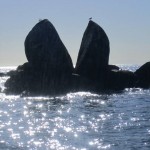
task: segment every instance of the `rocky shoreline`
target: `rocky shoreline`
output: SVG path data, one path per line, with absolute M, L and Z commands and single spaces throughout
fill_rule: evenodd
M 118 66 L 113 65 L 109 65 L 109 55 L 110 49 L 109 44 L 109 40 L 105 32 L 99 25 L 94 22 L 90 20 L 86 29 L 83 36 L 75 68 L 74 67 L 70 56 L 66 48 L 60 38 L 54 26 L 46 18 L 35 25 L 32 29 L 27 36 L 25 40 L 25 52 L 28 62 L 27 62 L 20 66 L 14 71 L 8 73 L 10 77 L 5 84 L 6 89 L 5 92 L 7 94 L 13 94 L 36 95 L 52 95 L 63 94 L 68 92 L 85 91 L 98 92 L 112 90 L 122 90 L 125 88 L 150 88 L 150 62 L 146 63 L 134 72 L 129 71 L 125 70 L 120 70 Z

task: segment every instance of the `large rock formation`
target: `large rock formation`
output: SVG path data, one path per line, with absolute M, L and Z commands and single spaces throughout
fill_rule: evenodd
M 109 58 L 109 41 L 107 36 L 103 29 L 98 25 L 92 21 L 90 21 L 84 33 L 75 69 L 73 67 L 72 61 L 54 26 L 47 20 L 42 20 L 34 26 L 27 36 L 25 40 L 25 51 L 28 62 L 20 66 L 14 71 L 7 73 L 10 77 L 5 84 L 6 88 L 5 92 L 8 94 L 19 94 L 23 93 L 23 95 L 27 94 L 34 95 L 53 95 L 62 94 L 67 92 L 80 91 L 80 90 L 98 92 L 111 90 L 122 90 L 125 88 L 139 87 L 146 88 L 150 88 L 150 62 L 146 63 L 136 71 L 134 73 L 130 71 L 121 70 L 118 66 L 108 64 Z M 1 77 L 5 74 L 0 74 Z
M 25 40 L 25 50 L 26 56 L 30 64 L 34 66 L 39 68 L 39 67 L 51 70 L 56 70 L 55 74 L 56 76 L 56 72 L 60 74 L 62 72 L 66 72 L 64 73 L 70 72 L 68 73 L 72 72 L 73 66 L 72 61 L 68 52 L 61 40 L 56 30 L 52 24 L 47 20 L 45 19 L 36 24 L 31 31 L 30 31 Z
M 5 85 L 6 87 L 6 93 L 14 93 L 19 94 L 23 92 L 28 92 L 32 94 L 54 94 L 66 92 L 70 87 L 71 77 L 72 79 L 73 66 L 72 61 L 68 52 L 61 40 L 57 32 L 52 24 L 47 20 L 42 20 L 34 26 L 32 30 L 30 31 L 25 40 L 25 51 L 27 58 L 29 62 L 24 64 L 23 65 L 18 67 L 14 74 L 8 79 Z
M 108 70 L 109 53 L 110 49 L 109 48 L 109 40 L 106 34 L 102 28 L 99 25 L 92 21 L 89 21 L 89 23 L 85 31 L 83 36 L 82 41 L 79 52 L 75 70 L 76 70 L 76 73 L 80 75 L 90 79 L 94 81 L 96 81 L 98 80 L 102 82 L 106 73 L 107 68 Z

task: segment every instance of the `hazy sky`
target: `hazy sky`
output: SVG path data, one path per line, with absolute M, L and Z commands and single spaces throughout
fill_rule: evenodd
M 0 3 L 0 66 L 11 66 L 18 65 L 22 64 L 27 61 L 24 50 L 24 42 L 25 38 L 34 25 L 38 22 L 39 19 L 44 19 L 46 18 L 52 22 L 66 47 L 68 50 L 75 64 L 80 46 L 82 37 L 88 23 L 89 17 L 92 17 L 94 21 L 100 25 L 105 31 L 108 36 L 110 43 L 110 55 L 109 60 L 110 64 L 143 64 L 148 61 L 150 61 L 150 0 L 1 0 Z

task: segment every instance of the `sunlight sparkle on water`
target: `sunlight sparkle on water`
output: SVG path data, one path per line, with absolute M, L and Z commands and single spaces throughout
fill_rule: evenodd
M 3 93 L 0 93 L 0 149 L 37 149 L 41 150 L 45 149 L 70 150 L 89 150 L 104 149 L 108 150 L 115 149 L 122 149 L 127 146 L 130 149 L 138 149 L 140 146 L 144 149 L 149 149 L 150 145 L 149 140 L 150 131 L 149 124 L 150 114 L 149 108 L 150 104 L 149 97 L 150 90 L 146 90 L 135 88 L 130 88 L 118 93 L 108 94 L 95 94 L 88 92 L 82 92 L 71 93 L 61 96 L 53 97 L 47 96 L 25 97 L 16 96 L 12 95 L 8 96 Z M 5 79 L 0 81 L 0 88 L 4 88 Z
M 71 132 L 73 130 L 69 127 L 64 127 L 64 130 L 67 132 Z
M 111 145 L 109 143 L 108 145 L 104 145 L 102 140 L 100 139 L 94 139 L 94 140 L 89 142 L 90 147 L 91 146 L 95 146 L 96 145 L 98 149 L 107 149 L 111 147 Z

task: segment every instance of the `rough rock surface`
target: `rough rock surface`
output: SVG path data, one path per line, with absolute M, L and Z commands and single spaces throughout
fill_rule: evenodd
M 109 45 L 109 40 L 106 34 L 102 28 L 99 25 L 92 21 L 89 21 L 88 25 L 84 33 L 81 44 L 75 69 L 77 74 L 81 75 L 93 80 L 98 80 L 102 79 L 103 81 L 103 72 L 107 70 L 109 58 L 109 50 L 110 52 Z
M 60 72 L 59 73 L 63 72 L 67 73 L 68 72 L 72 72 L 73 66 L 72 61 L 68 52 L 66 48 L 62 42 L 56 30 L 52 24 L 46 19 L 45 19 L 36 24 L 31 31 L 30 31 L 25 40 L 25 50 L 26 56 L 30 64 L 31 64 L 35 67 L 48 69 L 52 70 L 56 70 L 55 73 L 56 76 L 56 72 Z

